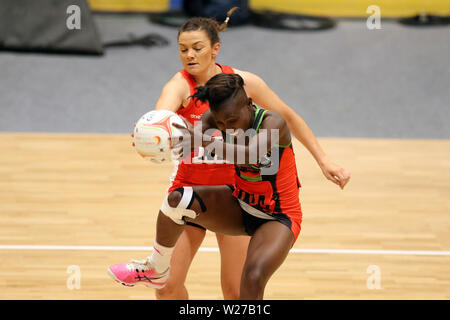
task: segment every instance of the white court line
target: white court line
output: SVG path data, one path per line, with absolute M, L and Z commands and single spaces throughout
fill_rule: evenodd
M 443 256 L 450 256 L 450 251 L 426 251 L 404 250 L 357 250 L 351 249 L 291 249 L 290 253 L 304 253 L 339 254 L 369 254 L 392 255 L 420 255 Z M 153 247 L 127 246 L 73 246 L 51 245 L 0 245 L 0 250 L 76 250 L 99 251 L 151 251 Z M 201 252 L 219 252 L 219 248 L 208 248 L 202 247 L 198 250 Z

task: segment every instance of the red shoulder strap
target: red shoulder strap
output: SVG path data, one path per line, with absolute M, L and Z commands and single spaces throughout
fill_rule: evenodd
M 226 65 L 222 65 L 218 63 L 216 63 L 217 65 L 221 67 L 223 73 L 227 73 L 230 74 L 234 73 L 234 69 L 233 71 L 232 67 Z
M 195 88 L 197 87 L 197 85 L 194 79 L 191 74 L 190 74 L 184 69 L 183 69 L 179 71 L 186 80 L 187 81 L 190 88 L 190 93 L 192 96 L 195 92 Z

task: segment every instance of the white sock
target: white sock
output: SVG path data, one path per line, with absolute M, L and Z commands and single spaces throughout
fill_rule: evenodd
M 149 258 L 150 262 L 155 269 L 158 273 L 161 273 L 167 270 L 167 269 L 170 265 L 170 262 L 172 254 L 174 247 L 166 247 L 159 244 L 155 241 L 152 254 L 151 254 Z

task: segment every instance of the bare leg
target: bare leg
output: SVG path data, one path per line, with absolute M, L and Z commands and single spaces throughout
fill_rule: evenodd
M 194 200 L 191 207 L 198 215 L 196 219 L 191 219 L 187 218 L 186 221 L 190 221 L 203 226 L 209 230 L 230 235 L 246 235 L 242 219 L 241 209 L 237 201 L 233 196 L 228 186 L 199 186 L 193 187 L 194 190 L 203 201 L 206 207 L 206 212 L 202 212 L 201 206 L 197 199 Z M 160 244 L 167 247 L 173 247 L 184 229 L 184 225 L 179 225 L 166 216 L 161 212 L 159 212 L 157 223 L 156 241 Z M 176 207 L 181 199 L 181 193 L 174 191 L 168 195 L 168 202 L 171 207 Z
M 267 281 L 284 261 L 293 243 L 294 237 L 290 229 L 286 226 L 276 221 L 269 221 L 261 226 L 251 238 L 245 263 L 240 288 L 240 299 L 262 299 Z M 202 212 L 200 203 L 195 199 L 191 207 L 198 215 L 195 220 L 185 219 L 203 226 L 211 231 L 231 235 L 246 235 L 243 223 L 241 209 L 237 201 L 232 195 L 231 190 L 226 186 L 198 186 L 193 188 L 203 201 L 206 207 L 206 212 Z M 167 217 L 160 213 L 157 226 L 157 242 L 165 246 L 174 246 L 185 225 L 180 226 Z M 174 191 L 169 196 L 169 204 L 174 207 L 181 201 L 181 193 Z
M 141 261 L 133 261 L 130 269 L 130 264 L 119 264 L 112 266 L 108 269 L 109 274 L 117 281 L 126 285 L 132 286 L 137 283 L 141 283 L 158 288 L 164 287 L 170 277 L 170 264 L 174 249 L 177 242 L 186 225 L 179 225 L 160 211 L 157 220 L 156 240 L 154 244 L 154 249 L 150 256 Z M 193 190 L 198 197 L 194 198 L 190 204 L 190 210 L 194 210 L 197 215 L 195 219 L 184 219 L 198 224 L 212 231 L 232 235 L 246 235 L 241 210 L 237 200 L 232 196 L 232 192 L 229 187 L 225 185 L 219 186 L 199 186 L 193 187 Z M 167 199 L 168 205 L 174 208 L 178 206 L 182 198 L 181 193 L 175 190 L 169 194 Z M 201 205 L 203 202 L 206 207 L 206 209 Z
M 231 236 L 217 233 L 216 236 L 220 251 L 221 257 L 221 283 L 223 295 L 225 300 L 239 300 L 241 276 L 242 278 L 242 272 L 246 258 L 250 237 L 248 236 Z
M 288 254 L 293 242 L 294 237 L 290 229 L 286 226 L 276 221 L 271 221 L 260 226 L 250 240 L 247 256 L 243 271 L 241 284 L 240 299 L 247 300 L 263 299 L 265 286 L 272 275 L 279 267 L 283 262 Z
M 170 262 L 171 268 L 171 274 L 164 288 L 156 290 L 156 296 L 158 300 L 187 300 L 189 297 L 188 292 L 184 284 L 187 276 L 188 271 L 193 259 L 205 236 L 206 231 L 199 228 L 187 225 L 177 242 Z
M 168 217 L 160 211 L 157 218 L 157 224 L 156 241 L 160 244 L 167 247 L 174 247 L 178 239 L 181 235 L 184 230 L 185 226 L 177 224 Z M 175 191 L 168 195 L 173 199 L 171 206 L 175 207 L 174 202 L 178 198 L 181 199 L 181 196 L 178 197 L 179 193 Z

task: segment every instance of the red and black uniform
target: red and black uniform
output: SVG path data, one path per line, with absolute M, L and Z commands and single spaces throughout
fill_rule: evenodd
M 272 150 L 267 155 L 269 159 L 275 148 L 278 148 L 278 169 L 276 173 L 264 174 L 261 163 L 249 166 L 235 165 L 235 189 L 232 195 L 237 198 L 244 212 L 244 220 L 247 231 L 251 236 L 261 224 L 271 220 L 276 220 L 288 226 L 294 234 L 295 242 L 301 230 L 302 213 L 299 198 L 299 189 L 301 186 L 298 178 L 294 154 L 291 142 L 287 146 L 278 145 L 272 146 Z M 255 106 L 256 107 L 254 121 L 252 128 L 258 133 L 260 126 L 267 111 Z

